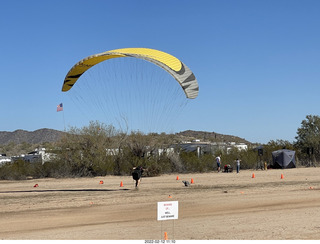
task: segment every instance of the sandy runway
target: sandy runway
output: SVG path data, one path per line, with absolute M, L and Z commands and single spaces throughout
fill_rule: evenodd
M 156 240 L 163 239 L 163 233 L 167 231 L 169 239 L 184 240 L 211 240 L 215 239 L 232 240 L 245 240 L 320 239 L 320 168 L 300 168 L 296 169 L 260 171 L 241 171 L 240 174 L 228 173 L 178 174 L 180 180 L 176 180 L 177 174 L 167 175 L 143 179 L 138 190 L 134 189 L 134 183 L 131 177 L 110 176 L 91 178 L 63 179 L 43 179 L 23 181 L 0 181 L 0 239 L 91 240 Z M 163 201 L 179 201 L 179 220 L 157 221 L 157 203 Z M 181 181 L 186 180 L 191 181 L 191 177 L 195 182 L 189 187 L 185 187 Z M 124 187 L 119 187 L 122 180 Z M 256 178 L 251 178 L 253 172 Z M 98 184 L 102 180 L 105 184 Z M 34 188 L 35 183 L 40 186 Z

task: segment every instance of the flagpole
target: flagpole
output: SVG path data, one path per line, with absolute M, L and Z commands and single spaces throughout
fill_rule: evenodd
M 64 131 L 65 132 L 66 131 L 65 122 L 64 111 L 63 107 L 63 103 L 60 103 L 57 107 L 57 112 L 62 111 L 63 117 Z
M 63 118 L 64 128 L 64 132 L 66 132 L 65 122 L 64 111 L 63 109 L 62 113 L 63 111 Z

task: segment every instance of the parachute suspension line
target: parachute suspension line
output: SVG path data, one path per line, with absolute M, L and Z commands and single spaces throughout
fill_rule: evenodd
M 124 106 L 124 104 L 129 104 L 132 98 L 129 92 L 131 88 L 130 85 L 134 84 L 133 80 L 125 76 L 129 72 L 122 69 L 121 59 L 115 59 L 113 60 L 109 60 L 95 66 L 84 74 L 80 82 L 85 83 L 90 86 L 85 88 L 85 94 L 88 99 L 88 103 L 95 106 L 95 107 L 100 109 L 97 114 L 102 112 L 102 116 L 108 123 L 112 122 L 111 124 L 118 126 L 123 131 L 128 131 L 128 106 Z M 94 90 L 90 88 L 94 86 Z M 93 106 L 90 110 L 94 110 Z
M 103 94 L 101 101 L 105 108 L 104 113 L 108 120 L 113 122 L 123 133 L 127 131 L 128 118 L 126 116 L 126 111 L 123 111 L 123 103 L 128 103 L 128 96 L 124 93 L 127 88 L 124 84 L 124 79 L 123 75 L 121 71 L 121 65 L 117 62 L 120 60 L 116 59 L 114 60 L 109 60 L 99 66 L 101 70 L 100 74 L 102 74 L 99 83 L 99 87 L 103 87 L 101 90 Z
M 142 118 L 142 128 L 144 128 L 145 132 L 149 133 L 154 125 L 152 123 L 152 113 L 153 111 L 151 106 L 153 101 L 158 97 L 154 93 L 151 88 L 155 85 L 154 84 L 152 79 L 154 75 L 154 72 L 152 72 L 153 65 L 147 62 L 143 63 L 141 63 L 141 66 L 137 64 L 136 67 L 137 80 L 138 80 L 140 84 L 138 85 L 143 88 L 139 90 L 139 94 L 141 101 L 142 107 L 143 105 L 142 111 L 145 111 L 141 114 Z M 141 71 L 143 69 L 145 72 Z
M 138 122 L 140 124 L 135 124 L 136 121 L 132 121 L 132 130 L 140 130 L 148 133 L 151 132 L 163 132 L 167 130 L 167 128 L 171 126 L 168 122 L 174 119 L 174 115 L 178 113 L 177 108 L 180 109 L 176 101 L 182 98 L 184 102 L 187 101 L 186 97 L 179 84 L 165 71 L 163 69 L 143 60 L 135 59 L 130 60 L 130 77 L 126 86 L 135 86 L 134 92 L 129 93 L 129 99 L 127 103 L 134 106 L 129 109 L 129 118 L 133 119 L 135 115 L 139 117 Z
M 161 107 L 162 111 L 158 113 L 162 116 L 162 115 L 166 115 L 166 122 L 162 127 L 160 126 L 163 130 L 164 132 L 169 130 L 169 129 L 173 130 L 173 122 L 178 118 L 180 113 L 182 112 L 182 108 L 181 104 L 186 104 L 188 101 L 185 96 L 184 91 L 183 93 L 179 84 L 175 82 L 171 85 L 172 81 L 169 76 L 165 81 L 166 81 L 165 88 L 166 88 L 164 92 L 165 96 L 163 99 L 168 102 Z M 161 121 L 161 118 L 155 121 Z
M 171 126 L 171 122 L 176 118 L 182 108 L 181 101 L 183 101 L 182 105 L 188 103 L 184 93 L 178 83 L 169 75 L 163 70 L 155 65 L 142 60 L 127 58 L 129 59 L 114 59 L 116 62 L 107 61 L 97 65 L 83 75 L 77 84 L 68 93 L 75 95 L 70 97 L 83 113 L 88 120 L 97 120 L 99 112 L 102 113 L 103 121 L 118 127 L 123 131 L 134 130 L 139 130 L 146 133 L 153 132 L 165 132 Z M 127 67 L 124 70 L 123 66 Z
M 79 82 L 79 84 L 75 84 L 73 88 L 68 93 L 71 99 L 78 108 L 78 110 L 82 112 L 82 116 L 86 118 L 88 121 L 95 120 L 99 120 L 97 116 L 98 114 L 94 111 L 101 111 L 105 114 L 106 108 L 102 102 L 101 97 L 102 92 L 101 91 L 105 89 L 97 89 L 100 85 L 104 85 L 104 83 L 100 81 L 103 75 L 100 71 L 96 72 L 95 69 L 99 69 L 99 67 L 93 67 L 96 68 L 91 71 L 85 73 Z
M 79 111 L 81 115 L 82 119 L 84 116 L 88 121 L 90 118 L 90 116 L 89 116 L 87 111 L 85 107 L 81 105 L 86 103 L 86 98 L 83 97 L 79 91 L 79 89 L 73 89 L 72 91 L 67 94 L 75 107 L 77 107 L 77 111 Z
M 169 92 L 166 92 L 167 88 L 166 86 L 168 85 L 167 82 L 166 77 L 162 76 L 163 75 L 159 70 L 160 75 L 159 73 L 157 77 L 152 77 L 153 87 L 154 87 L 154 91 L 159 93 L 159 95 L 154 97 L 156 98 L 151 102 L 151 108 L 152 114 L 151 114 L 150 118 L 154 118 L 155 123 L 155 128 L 157 128 L 163 130 L 163 128 L 167 122 L 168 119 L 170 115 L 166 110 L 166 105 L 170 100 Z M 162 103 L 162 106 L 158 105 Z
M 129 56 L 122 58 L 112 58 L 95 65 L 83 73 L 77 82 L 68 93 L 76 106 L 79 108 L 88 120 L 99 120 L 110 125 L 114 125 L 124 132 L 135 131 L 139 131 L 147 133 L 152 132 L 172 132 L 174 123 L 187 105 L 189 100 L 180 85 L 170 73 L 154 63 L 150 61 Z M 186 79 L 181 76 L 176 79 Z
M 164 84 L 164 81 L 162 75 L 163 70 L 153 64 L 146 62 L 144 60 L 140 60 L 135 63 L 135 71 L 131 72 L 136 74 L 136 81 L 139 88 L 137 94 L 139 95 L 134 99 L 140 100 L 141 106 L 141 110 L 140 130 L 141 130 L 147 133 L 156 132 L 155 129 L 160 129 L 166 121 L 163 111 L 161 107 L 168 101 L 164 96 L 163 91 L 167 84 Z M 171 81 L 173 81 L 172 78 L 171 76 Z
M 183 98 L 183 102 L 187 100 L 181 88 L 178 83 L 174 81 L 170 75 L 162 69 L 158 67 L 151 64 L 154 70 L 152 70 L 146 79 L 147 85 L 148 87 L 153 88 L 148 90 L 149 92 L 142 95 L 146 96 L 148 103 L 144 103 L 147 107 L 144 110 L 148 112 L 146 115 L 147 125 L 149 125 L 148 132 L 166 132 L 171 125 L 170 121 L 172 121 L 176 116 L 174 115 L 178 112 L 177 110 L 178 104 L 174 101 Z

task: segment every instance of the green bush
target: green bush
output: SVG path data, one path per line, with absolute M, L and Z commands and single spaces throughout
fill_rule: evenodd
M 294 149 L 297 153 L 297 165 L 310 165 L 310 161 L 316 165 L 316 158 L 311 159 L 303 150 L 303 148 L 294 148 L 294 145 L 286 141 L 279 140 L 270 142 L 263 147 L 264 152 L 262 156 L 258 156 L 258 152 L 251 148 L 240 151 L 235 148 L 227 152 L 220 150 L 213 155 L 209 153 L 200 155 L 195 152 L 187 152 L 177 149 L 175 153 L 164 153 L 160 155 L 157 154 L 159 148 L 166 148 L 173 144 L 177 144 L 180 142 L 174 141 L 173 135 L 159 134 L 154 133 L 146 135 L 140 132 L 133 132 L 129 134 L 117 131 L 113 126 L 109 125 L 108 126 L 98 122 L 90 122 L 89 126 L 81 128 L 71 128 L 67 135 L 58 142 L 51 146 L 54 150 L 56 157 L 50 162 L 44 164 L 38 163 L 29 163 L 19 160 L 13 163 L 8 163 L 0 167 L 0 179 L 18 180 L 25 179 L 30 176 L 34 178 L 52 177 L 56 178 L 65 177 L 89 177 L 111 175 L 131 175 L 133 167 L 140 166 L 148 169 L 145 173 L 146 176 L 156 176 L 161 174 L 170 173 L 209 172 L 217 170 L 215 157 L 221 154 L 221 169 L 225 165 L 230 164 L 235 170 L 236 166 L 235 161 L 238 157 L 241 161 L 241 169 L 255 169 L 258 165 L 258 161 L 262 166 L 264 162 L 271 164 L 272 160 L 271 152 L 283 148 Z M 7 150 L 10 148 L 15 151 L 24 148 L 26 151 L 31 145 L 26 144 L 18 145 L 12 143 L 2 146 L 3 150 Z
M 42 167 L 41 163 L 35 163 L 31 164 L 20 159 L 12 163 L 7 163 L 4 165 L 0 167 L 0 179 L 5 180 L 23 180 L 27 179 L 27 177 L 39 178 L 44 177 L 43 167 Z

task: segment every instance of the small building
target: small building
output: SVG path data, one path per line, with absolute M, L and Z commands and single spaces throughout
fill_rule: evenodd
M 11 157 L 12 161 L 13 162 L 18 160 L 22 160 L 26 162 L 33 163 L 39 163 L 39 162 L 43 164 L 52 160 L 55 156 L 55 154 L 53 153 L 48 153 L 45 148 L 38 148 L 33 151 L 25 155 L 23 154 L 19 156 L 17 156 Z
M 11 158 L 6 156 L 6 154 L 0 154 L 0 167 L 5 164 L 7 163 L 11 163 Z

